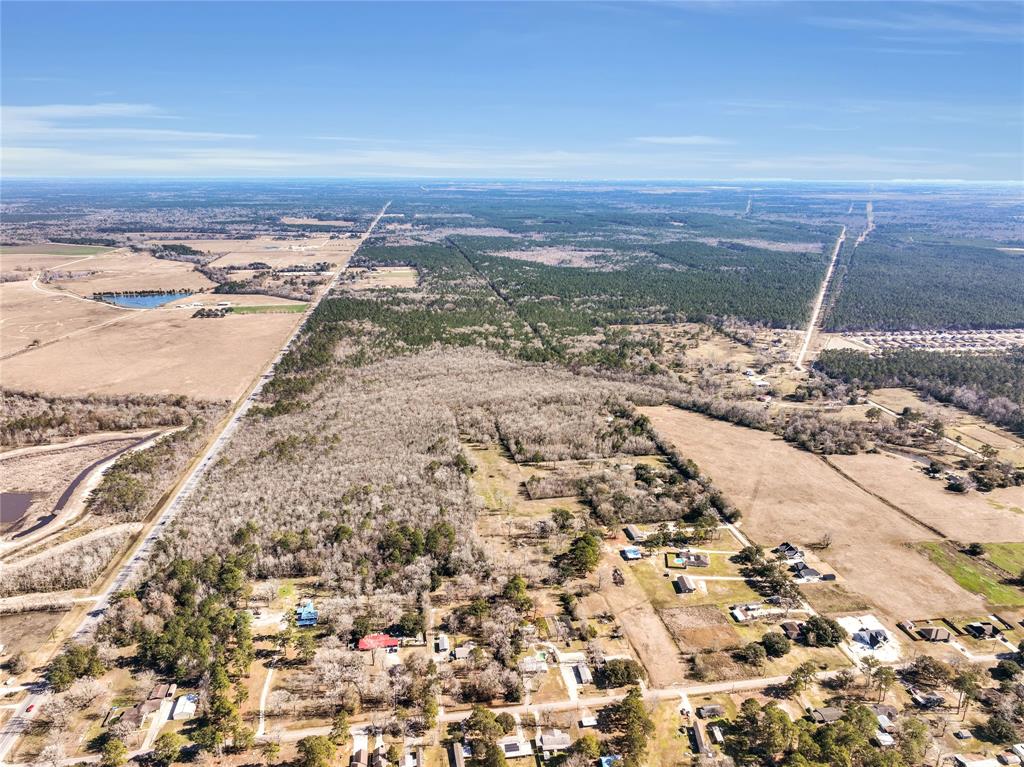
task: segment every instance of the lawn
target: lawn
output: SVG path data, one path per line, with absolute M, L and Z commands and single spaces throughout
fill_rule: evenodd
M 979 565 L 965 555 L 952 551 L 941 543 L 930 542 L 921 544 L 921 548 L 931 561 L 947 573 L 960 585 L 967 590 L 981 595 L 994 606 L 1024 606 L 1024 592 L 1012 586 L 999 582 L 982 571 Z
M 1024 543 L 990 543 L 985 545 L 989 560 L 995 565 L 1012 576 L 1017 577 L 1024 569 Z
M 297 304 L 262 305 L 246 306 L 237 306 L 231 307 L 231 313 L 242 314 L 260 314 L 283 313 L 303 313 L 307 308 L 308 304 L 303 303 Z

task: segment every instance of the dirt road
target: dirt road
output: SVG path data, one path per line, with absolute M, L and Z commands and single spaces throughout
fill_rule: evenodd
M 847 226 L 843 226 L 835 244 L 829 265 L 815 301 L 802 344 L 795 362 L 795 369 L 804 370 L 803 364 L 810 346 L 812 338 L 817 329 L 824 299 L 833 276 L 838 256 L 846 237 Z

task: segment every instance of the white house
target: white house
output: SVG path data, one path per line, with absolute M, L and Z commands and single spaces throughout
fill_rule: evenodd
M 199 698 L 198 694 L 186 694 L 180 696 L 175 700 L 171 716 L 171 720 L 187 720 L 195 717 Z

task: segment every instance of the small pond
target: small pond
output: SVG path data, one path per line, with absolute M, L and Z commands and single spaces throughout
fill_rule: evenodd
M 21 520 L 32 504 L 36 496 L 36 493 L 28 492 L 4 492 L 0 494 L 0 524 L 12 524 Z
M 105 302 L 128 308 L 155 308 L 180 298 L 184 298 L 192 294 L 179 292 L 177 293 L 150 293 L 130 295 L 103 294 L 96 297 Z

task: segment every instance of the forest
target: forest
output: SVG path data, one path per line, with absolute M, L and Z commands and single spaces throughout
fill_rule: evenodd
M 933 240 L 920 243 L 914 234 L 880 226 L 868 239 L 851 253 L 846 249 L 836 277 L 842 279 L 841 288 L 826 319 L 825 329 L 835 331 L 862 330 L 1010 328 L 1024 326 L 1024 257 L 1019 253 L 1008 253 L 995 248 Z
M 949 353 L 908 350 L 889 351 L 875 356 L 850 350 L 825 350 L 817 359 L 816 368 L 825 374 L 853 384 L 875 388 L 893 386 L 907 386 L 939 401 L 949 403 L 1018 433 L 1024 433 L 1024 349 L 1004 355 L 960 355 Z

